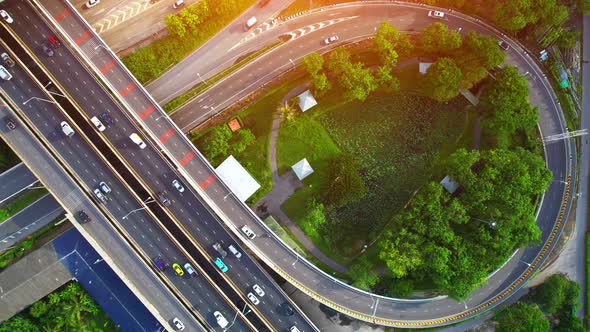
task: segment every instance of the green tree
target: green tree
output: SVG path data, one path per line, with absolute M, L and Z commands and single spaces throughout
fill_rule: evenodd
M 570 49 L 574 47 L 576 43 L 579 39 L 579 35 L 580 35 L 578 31 L 570 30 L 563 30 L 557 40 L 557 46 L 558 46 L 562 48 Z
M 328 205 L 342 206 L 350 202 L 358 201 L 366 195 L 366 188 L 364 183 L 358 174 L 357 166 L 355 160 L 349 154 L 341 154 L 333 159 L 330 163 L 327 178 L 321 192 L 321 198 L 324 203 Z
M 39 300 L 32 305 L 29 310 L 29 313 L 32 317 L 39 318 L 46 314 L 48 310 L 48 306 L 46 302 L 42 300 Z
M 579 0 L 579 4 L 578 5 L 582 12 L 586 15 L 590 15 L 590 0 Z
M 412 53 L 414 46 L 413 44 L 407 35 L 399 32 L 397 28 L 387 22 L 382 22 L 378 29 L 376 31 L 374 41 L 375 50 L 380 54 L 384 63 L 388 63 L 385 59 L 391 56 L 395 53 L 393 57 L 397 60 L 398 54 L 404 57 Z M 395 66 L 394 63 L 391 67 Z M 390 61 L 394 58 L 391 58 Z
M 170 33 L 176 35 L 181 38 L 182 38 L 186 35 L 187 31 L 185 25 L 183 21 L 179 16 L 175 15 L 169 15 L 165 18 L 164 22 L 167 28 Z
M 340 47 L 332 51 L 328 57 L 328 60 L 326 64 L 327 68 L 333 73 L 337 76 L 341 76 L 350 65 L 351 67 L 351 58 L 350 51 L 345 47 Z
M 409 296 L 413 293 L 414 289 L 414 284 L 409 280 L 405 280 L 401 279 L 403 280 L 393 280 L 390 284 L 388 291 L 388 295 L 390 296 L 397 297 L 407 297 Z
M 353 286 L 357 287 L 364 290 L 370 290 L 379 280 L 377 273 L 373 271 L 374 265 L 368 260 L 366 256 L 362 256 L 356 260 L 354 264 L 352 264 L 348 271 L 348 275 L 350 276 L 353 281 Z
M 256 138 L 252 131 L 248 129 L 242 128 L 235 132 L 230 142 L 230 145 L 232 154 L 237 154 L 241 153 L 249 146 L 255 142 Z
M 527 131 L 534 127 L 538 121 L 538 110 L 530 105 L 528 101 L 528 85 L 526 79 L 519 73 L 517 68 L 512 66 L 506 66 L 497 73 L 496 80 L 483 91 L 480 99 L 481 105 L 485 112 L 484 117 L 484 126 L 493 132 L 500 133 L 514 133 L 518 128 Z
M 302 220 L 302 223 L 311 227 L 315 231 L 319 233 L 323 230 L 324 225 L 326 224 L 325 209 L 324 205 L 316 200 L 312 198 L 307 203 L 307 211 L 308 211 Z
M 447 101 L 457 96 L 459 92 L 459 87 L 462 79 L 462 75 L 461 71 L 454 60 L 450 58 L 439 58 L 436 62 L 429 67 L 423 78 L 424 84 L 429 95 L 436 100 L 441 101 Z
M 332 86 L 329 80 L 328 79 L 326 74 L 322 73 L 313 76 L 312 79 L 310 89 L 311 87 L 312 92 L 316 97 L 320 97 L 324 95 L 325 95 L 326 92 L 330 90 Z
M 559 274 L 555 274 L 551 276 L 535 289 L 533 299 L 537 303 L 549 314 L 556 314 L 562 312 L 568 315 L 570 314 L 572 307 L 576 307 L 578 298 L 580 295 L 580 288 L 579 284 L 573 281 L 569 280 L 564 276 Z
M 503 29 L 514 32 L 523 29 L 527 24 L 536 22 L 538 18 L 534 15 L 533 4 L 532 0 L 497 0 L 492 15 L 492 17 L 496 24 Z
M 530 305 L 523 302 L 519 302 L 494 315 L 495 319 L 498 323 L 496 330 L 498 332 L 544 332 L 549 331 L 550 326 L 549 322 L 537 305 Z
M 506 54 L 499 48 L 498 41 L 491 37 L 471 31 L 464 37 L 461 48 L 456 53 L 455 58 L 463 74 L 463 80 L 461 84 L 463 89 L 467 89 L 483 79 L 488 75 L 488 71 L 496 67 L 505 61 Z
M 392 275 L 396 278 L 404 278 L 411 272 L 415 270 L 423 264 L 423 259 L 421 250 L 419 244 L 412 241 L 417 239 L 415 236 L 412 237 L 409 231 L 405 229 L 401 229 L 396 235 L 391 231 L 385 232 L 383 238 L 379 243 L 379 258 L 384 261 Z
M 462 42 L 461 35 L 456 31 L 449 31 L 448 27 L 444 24 L 437 22 L 429 25 L 422 30 L 419 36 L 420 47 L 427 52 L 434 54 L 450 54 L 461 46 Z
M 302 62 L 304 66 L 308 72 L 312 77 L 316 75 L 323 69 L 324 61 L 323 57 L 315 51 L 304 57 Z
M 340 77 L 339 83 L 346 89 L 345 96 L 348 99 L 363 101 L 374 91 L 378 88 L 378 83 L 372 73 L 371 68 L 363 68 L 362 63 L 355 63 L 347 66 Z
M 376 76 L 376 80 L 378 85 L 385 91 L 389 93 L 399 90 L 400 86 L 400 82 L 398 78 L 393 75 L 391 69 L 387 66 L 382 66 L 377 69 Z
M 210 161 L 215 159 L 220 156 L 227 156 L 230 147 L 229 145 L 229 141 L 231 137 L 231 132 L 225 125 L 221 125 L 213 128 L 206 134 L 202 141 L 201 145 L 201 150 Z
M 16 332 L 14 331 L 23 332 L 39 332 L 40 330 L 35 324 L 34 322 L 21 316 L 22 315 L 17 315 L 0 324 L 0 332 Z
M 571 315 L 571 313 L 562 315 L 559 319 L 559 325 L 553 330 L 556 332 L 588 332 L 588 329 L 585 328 L 582 319 Z

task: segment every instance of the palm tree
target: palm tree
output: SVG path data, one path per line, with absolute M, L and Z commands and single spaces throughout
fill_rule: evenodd
M 287 102 L 284 102 L 277 107 L 277 111 L 280 112 L 282 119 L 286 119 L 288 121 L 294 120 L 296 116 L 296 113 L 294 108 L 293 105 Z

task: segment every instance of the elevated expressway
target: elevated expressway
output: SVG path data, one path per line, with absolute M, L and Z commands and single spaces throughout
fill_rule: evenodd
M 238 200 L 216 176 L 211 166 L 181 133 L 179 127 L 188 130 L 196 124 L 192 120 L 199 118 L 204 120 L 244 97 L 291 67 L 290 59 L 297 61 L 307 54 L 320 48 L 322 37 L 338 32 L 341 42 L 360 40 L 370 36 L 378 24 L 385 20 L 392 22 L 402 31 L 418 30 L 432 21 L 425 16 L 429 7 L 399 3 L 372 2 L 335 6 L 322 9 L 279 26 L 253 39 L 260 44 L 263 37 L 271 41 L 294 30 L 315 22 L 342 17 L 350 18 L 343 24 L 332 24 L 328 28 L 305 34 L 278 47 L 272 52 L 254 61 L 217 84 L 173 115 L 177 125 L 164 116 L 159 123 L 153 115 L 163 116 L 162 109 L 135 80 L 136 88 L 145 93 L 139 97 L 150 103 L 150 114 L 140 113 L 135 118 L 185 178 L 233 232 L 270 267 L 297 287 L 318 301 L 355 318 L 383 325 L 402 327 L 426 327 L 446 325 L 472 317 L 499 304 L 525 283 L 544 261 L 560 234 L 571 205 L 572 177 L 574 173 L 573 144 L 568 139 L 544 145 L 547 164 L 554 177 L 538 208 L 538 224 L 542 231 L 542 245 L 521 249 L 501 268 L 490 276 L 488 282 L 465 301 L 459 302 L 445 297 L 421 300 L 408 300 L 383 297 L 356 289 L 331 277 L 295 253 L 279 239 L 254 215 L 250 209 Z M 540 107 L 540 130 L 543 137 L 566 132 L 565 122 L 555 96 L 541 70 L 519 44 L 503 36 L 512 46 L 507 62 L 519 66 L 522 72 L 529 72 L 531 95 L 533 102 Z M 478 20 L 446 10 L 448 19 L 445 23 L 452 27 L 460 27 L 465 31 L 473 30 L 500 37 L 499 32 Z M 106 48 L 100 48 L 99 58 L 92 50 L 82 48 L 82 52 L 92 59 L 93 70 L 102 74 L 100 69 L 110 64 L 118 69 L 121 65 Z M 237 229 L 246 223 L 258 234 L 269 234 L 252 240 L 245 239 Z M 172 138 L 164 140 L 160 138 L 170 136 L 170 125 L 174 130 Z M 188 120 L 179 120 L 180 115 L 189 113 Z M 72 36 L 72 40 L 76 40 L 75 32 L 64 27 Z M 59 17 L 61 11 L 53 11 L 52 16 Z M 127 72 L 127 79 L 133 80 Z
M 188 298 L 184 306 L 212 330 L 217 324 L 212 313 L 217 310 L 223 313 L 234 331 L 261 330 L 284 331 L 295 325 L 302 331 L 317 330 L 260 265 L 237 244 L 235 238 L 228 233 L 192 190 L 178 191 L 171 184 L 172 180 L 182 177 L 150 141 L 146 140 L 146 147 L 141 149 L 131 142 L 129 135 L 135 132 L 146 139 L 146 134 L 134 123 L 134 118 L 150 118 L 156 123 L 167 126 L 157 140 L 175 145 L 174 130 L 164 123 L 148 104 L 142 92 L 113 61 L 100 69 L 91 68 L 93 61 L 106 59 L 104 45 L 99 44 L 69 4 L 59 1 L 44 1 L 42 5 L 33 1 L 8 3 L 7 7 L 15 22 L 5 27 L 10 36 L 16 35 L 42 65 L 29 66 L 46 68 L 46 74 L 59 90 L 57 96 L 65 96 L 72 102 L 76 119 L 71 123 L 83 129 L 76 131 L 93 137 L 98 150 L 109 158 L 110 164 L 123 164 L 126 168 L 120 175 L 140 196 L 134 207 L 118 208 L 129 201 L 113 188 L 113 200 L 105 206 L 117 205 L 117 214 L 113 219 L 130 228 L 129 232 L 142 233 L 136 241 L 147 246 L 144 250 L 150 252 L 149 257 L 161 255 L 169 265 L 176 262 L 182 265 L 187 260 L 195 267 L 201 276 L 191 279 L 177 277 L 170 269 L 164 273 L 177 288 L 182 297 Z M 233 244 L 244 254 L 239 258 L 229 254 L 224 260 L 230 270 L 222 274 L 212 261 L 218 255 L 212 247 L 216 241 L 226 246 Z M 54 56 L 46 57 L 40 46 L 50 34 L 56 34 L 65 46 L 54 50 Z M 89 123 L 89 118 L 107 111 L 114 123 L 101 133 Z M 157 226 L 152 228 L 145 225 L 131 226 L 130 219 L 146 212 L 153 216 Z M 245 305 L 250 301 L 245 297 L 257 283 L 265 292 L 258 305 Z M 172 204 L 159 206 L 157 193 L 165 193 Z M 44 5 L 58 12 L 53 15 L 45 12 Z M 94 75 L 98 75 L 112 91 L 108 91 Z M 290 305 L 294 310 L 286 315 L 285 305 Z M 188 151 L 178 150 L 179 153 L 193 155 Z M 89 56 L 82 60 L 80 53 Z M 85 171 L 92 173 L 92 166 Z M 164 241 L 167 236 L 172 244 Z

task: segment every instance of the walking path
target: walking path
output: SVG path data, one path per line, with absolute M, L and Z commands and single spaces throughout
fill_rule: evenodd
M 278 173 L 277 154 L 277 144 L 281 120 L 281 113 L 277 111 L 273 119 L 270 138 L 269 149 L 270 169 L 271 169 L 273 185 L 272 190 L 265 195 L 252 209 L 257 212 L 259 206 L 266 206 L 268 212 L 289 229 L 289 230 L 307 250 L 317 259 L 328 266 L 332 269 L 341 273 L 346 273 L 347 267 L 336 262 L 322 252 L 315 245 L 307 236 L 281 209 L 281 205 L 298 189 L 302 187 L 302 183 L 296 176 L 294 172 L 290 171 L 280 177 Z M 285 95 L 282 102 L 288 102 L 292 97 L 304 92 L 307 88 L 307 83 L 295 88 Z

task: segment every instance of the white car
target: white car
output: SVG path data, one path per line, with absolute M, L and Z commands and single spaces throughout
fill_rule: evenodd
M 97 188 L 93 190 L 93 192 L 98 200 L 103 203 L 106 203 L 107 201 L 107 199 L 105 195 L 103 195 L 101 191 Z
M 324 41 L 325 45 L 327 45 L 331 43 L 339 40 L 339 37 L 336 35 L 332 35 L 334 36 L 330 36 L 330 37 L 325 39 Z
M 431 10 L 431 11 L 428 12 L 428 16 L 431 17 L 436 18 L 443 19 L 445 14 L 443 12 Z
M 221 328 L 223 328 L 227 327 L 229 323 L 225 317 L 218 311 L 216 311 L 215 310 L 214 315 L 218 324 Z
M 258 284 L 254 284 L 252 287 L 255 292 L 256 292 L 258 296 L 262 297 L 266 294 L 265 293 Z
M 173 319 L 173 323 L 175 327 L 179 330 L 184 330 L 185 328 L 184 324 L 176 317 Z
M 111 192 L 111 188 L 103 181 L 102 180 L 99 184 L 100 189 L 106 194 L 107 194 Z
M 182 193 L 183 192 L 185 191 L 185 188 L 181 185 L 179 181 L 175 179 L 176 180 L 173 180 L 172 184 L 178 191 Z
M 253 239 L 257 236 L 256 235 L 252 230 L 251 228 L 246 225 L 244 225 L 241 229 L 244 234 L 250 239 L 252 240 Z
M 134 143 L 138 145 L 140 149 L 144 149 L 146 146 L 146 145 L 142 138 L 136 133 L 132 133 L 129 137 Z
M 14 21 L 10 15 L 9 15 L 7 11 L 3 10 L 0 10 L 0 15 L 6 22 L 10 24 L 14 22 Z
M 71 126 L 70 126 L 68 122 L 64 121 L 63 120 L 60 124 L 61 127 L 64 134 L 69 137 L 72 137 L 75 133 Z
M 300 330 L 295 326 L 291 326 L 289 330 L 291 332 L 300 332 Z
M 102 132 L 107 129 L 106 128 L 99 119 L 95 116 L 91 118 L 91 121 L 96 127 L 100 132 Z
M 248 299 L 255 305 L 258 305 L 260 302 L 258 298 L 253 294 L 250 291 L 247 295 Z
M 100 3 L 100 0 L 90 0 L 88 1 L 87 1 L 85 5 L 87 9 L 88 8 L 91 8 L 95 6 Z

